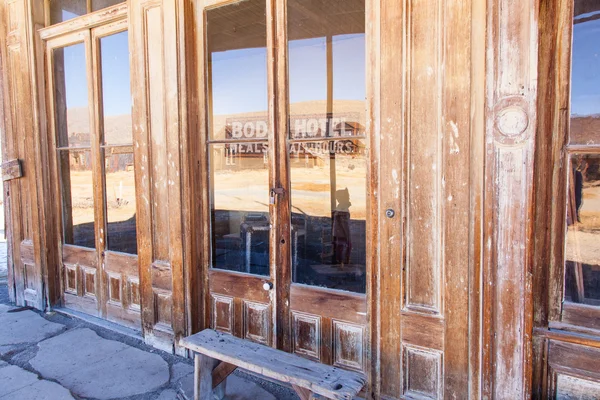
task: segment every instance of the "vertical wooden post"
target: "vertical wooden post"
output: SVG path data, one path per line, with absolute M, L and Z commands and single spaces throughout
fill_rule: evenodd
M 531 276 L 534 142 L 535 142 L 537 85 L 537 45 L 538 1 L 488 0 L 486 50 L 486 136 L 484 227 L 483 306 L 483 397 L 503 399 L 529 398 L 531 374 L 531 339 L 532 321 Z
M 194 388 L 194 400 L 213 400 L 212 397 L 212 372 L 218 362 L 218 361 L 202 354 L 195 354 Z

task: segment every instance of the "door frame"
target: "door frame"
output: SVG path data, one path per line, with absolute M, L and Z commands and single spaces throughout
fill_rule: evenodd
M 366 156 L 367 168 L 366 201 L 367 205 L 366 232 L 366 294 L 359 294 L 315 287 L 315 296 L 305 296 L 314 287 L 299 284 L 292 284 L 290 254 L 290 218 L 278 217 L 290 214 L 290 185 L 286 135 L 274 133 L 287 131 L 288 108 L 287 63 L 287 1 L 267 0 L 267 60 L 274 60 L 267 63 L 270 188 L 283 188 L 283 194 L 279 194 L 275 205 L 270 208 L 272 226 L 270 255 L 271 277 L 274 287 L 270 294 L 273 311 L 273 346 L 288 351 L 293 351 L 292 324 L 292 305 L 294 296 L 303 296 L 311 301 L 317 301 L 321 293 L 346 296 L 351 300 L 350 306 L 340 306 L 334 309 L 352 309 L 365 317 L 362 322 L 364 338 L 364 372 L 371 382 L 372 371 L 376 362 L 373 357 L 376 344 L 372 338 L 372 325 L 376 323 L 371 317 L 376 309 L 374 290 L 377 286 L 377 276 L 373 273 L 378 262 L 377 245 L 379 232 L 377 220 L 379 207 L 377 198 L 378 164 L 377 128 L 379 123 L 377 91 L 378 75 L 378 50 L 376 37 L 379 27 L 370 21 L 378 21 L 379 9 L 375 0 L 365 0 L 366 92 L 366 142 L 369 149 Z M 194 242 L 198 244 L 194 257 L 198 259 L 196 275 L 191 277 L 192 297 L 198 304 L 191 303 L 192 333 L 211 326 L 211 303 L 210 280 L 222 272 L 211 269 L 211 247 L 209 166 L 207 149 L 208 121 L 208 94 L 207 78 L 209 73 L 206 54 L 206 10 L 235 3 L 231 0 L 197 0 L 193 2 L 194 12 L 190 26 L 194 27 L 192 39 L 194 52 L 188 65 L 190 85 L 196 89 L 190 94 L 191 104 L 189 118 L 190 126 L 197 126 L 197 131 L 190 135 L 191 148 L 197 151 L 189 156 L 193 173 L 191 188 L 199 205 L 197 213 L 191 216 L 192 223 L 196 225 Z M 289 268 L 272 268 L 276 265 L 289 265 Z M 373 385 L 369 383 L 366 390 L 373 390 Z M 284 246 L 273 246 L 285 240 Z
M 58 286 L 61 305 L 137 329 L 141 329 L 141 305 L 139 301 L 139 274 L 138 255 L 110 251 L 106 248 L 108 232 L 106 225 L 106 195 L 103 134 L 102 87 L 102 74 L 100 62 L 100 39 L 129 30 L 127 3 L 121 4 L 38 30 L 44 46 L 47 116 L 48 131 L 49 179 L 51 189 L 54 194 L 52 207 L 56 216 L 55 232 L 58 261 Z M 94 249 L 63 243 L 63 216 L 62 189 L 58 159 L 58 151 L 70 151 L 64 147 L 60 150 L 57 143 L 55 86 L 53 50 L 80 43 L 84 45 L 87 82 L 89 120 L 91 142 L 89 148 L 92 164 L 94 212 Z M 66 298 L 65 263 L 71 264 L 75 271 L 75 279 L 79 280 L 86 269 L 81 263 L 93 265 L 95 297 L 86 295 L 86 287 L 76 288 L 78 298 L 69 306 Z M 118 284 L 112 290 L 117 290 L 122 307 L 112 307 L 111 279 L 115 273 L 108 273 L 111 268 L 116 271 L 126 268 L 134 268 L 137 272 L 138 278 L 132 280 L 120 273 Z M 137 290 L 137 303 L 127 294 Z

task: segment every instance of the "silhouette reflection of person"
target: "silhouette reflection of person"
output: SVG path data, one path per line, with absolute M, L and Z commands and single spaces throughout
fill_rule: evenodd
M 587 163 L 585 160 L 581 160 L 576 167 L 574 173 L 574 180 L 575 198 L 576 214 L 576 218 L 577 222 L 581 222 L 580 215 L 580 210 L 583 203 L 583 185 L 584 175 L 587 169 Z
M 349 197 L 349 192 L 347 188 L 336 191 L 336 196 L 337 204 L 336 208 L 332 213 L 333 253 L 332 264 L 349 264 L 352 247 L 352 243 L 350 229 L 349 225 L 350 221 L 350 215 L 349 208 L 351 204 Z

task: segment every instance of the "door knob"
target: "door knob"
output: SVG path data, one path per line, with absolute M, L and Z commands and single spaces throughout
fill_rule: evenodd
M 263 284 L 263 288 L 265 291 L 269 291 L 270 290 L 273 288 L 273 284 L 270 282 L 264 282 Z

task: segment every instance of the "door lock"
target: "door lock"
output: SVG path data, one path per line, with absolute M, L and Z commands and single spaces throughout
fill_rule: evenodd
M 279 195 L 283 195 L 284 193 L 284 189 L 280 187 L 278 188 L 271 188 L 270 193 L 270 204 L 275 204 L 276 202 L 276 196 Z

